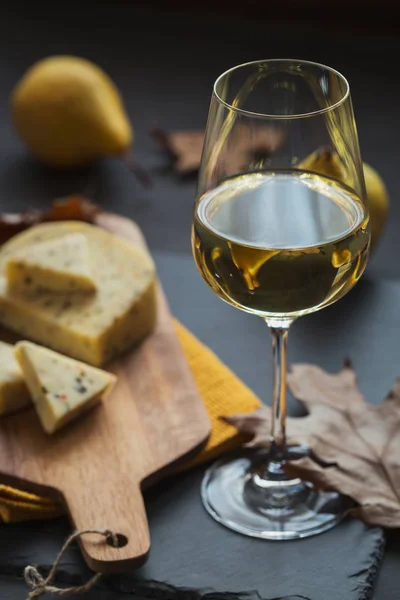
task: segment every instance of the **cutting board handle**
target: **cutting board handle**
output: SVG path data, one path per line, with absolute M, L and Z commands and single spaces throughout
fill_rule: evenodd
M 150 547 L 150 538 L 145 509 L 141 490 L 137 486 L 129 485 L 118 490 L 105 486 L 104 482 L 98 481 L 98 491 L 92 478 L 90 485 L 90 495 L 93 501 L 89 501 L 76 494 L 76 487 L 70 495 L 66 490 L 64 496 L 71 519 L 77 531 L 86 530 L 109 530 L 118 535 L 121 546 L 115 549 L 104 537 L 90 534 L 84 535 L 80 538 L 81 548 L 89 568 L 96 572 L 103 573 L 117 573 L 140 567 L 146 561 Z M 82 490 L 82 495 L 86 495 L 89 490 Z M 96 499 L 100 497 L 96 493 L 102 496 L 98 503 Z M 108 497 L 104 498 L 105 492 Z

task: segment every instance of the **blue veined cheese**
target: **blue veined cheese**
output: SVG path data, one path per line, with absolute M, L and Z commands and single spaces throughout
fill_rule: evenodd
M 17 249 L 9 257 L 6 264 L 6 275 L 8 286 L 13 290 L 21 290 L 27 292 L 43 289 L 55 292 L 93 292 L 97 287 L 93 272 L 89 247 L 86 237 L 82 233 L 76 232 L 49 239 L 45 241 L 28 245 Z
M 0 415 L 4 415 L 18 410 L 31 404 L 31 398 L 27 387 L 26 386 L 22 372 L 18 363 L 14 356 L 14 346 L 0 341 Z
M 37 413 L 45 432 L 50 435 L 100 402 L 112 389 L 116 381 L 115 376 L 103 370 L 85 364 L 33 343 L 24 341 L 16 344 L 14 354 L 22 370 L 26 384 L 30 392 Z
M 29 339 L 84 362 L 100 367 L 113 358 L 134 346 L 153 330 L 156 320 L 155 266 L 149 254 L 128 242 L 96 226 L 73 221 L 71 222 L 49 223 L 38 225 L 16 236 L 4 245 L 0 252 L 0 323 L 18 333 L 25 339 Z M 10 256 L 20 248 L 77 232 L 83 234 L 87 240 L 93 261 L 94 276 L 97 284 L 97 291 L 93 294 L 57 294 L 44 290 L 35 290 L 29 293 L 8 290 L 5 274 L 5 266 Z

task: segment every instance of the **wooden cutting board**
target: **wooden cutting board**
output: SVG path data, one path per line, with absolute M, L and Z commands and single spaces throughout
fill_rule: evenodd
M 0 480 L 26 490 L 49 495 L 64 502 L 75 529 L 109 529 L 127 537 L 128 543 L 123 547 L 115 549 L 97 536 L 82 537 L 81 547 L 88 566 L 96 572 L 116 572 L 139 566 L 145 562 L 150 549 L 150 539 L 146 514 L 141 491 L 142 487 L 161 475 L 166 468 L 199 449 L 208 438 L 210 426 L 207 414 L 182 351 L 163 291 L 158 284 L 158 319 L 156 330 L 137 348 L 108 366 L 118 376 L 118 382 L 111 395 L 98 407 L 54 436 L 47 436 L 43 431 L 34 410 L 30 409 L 0 419 Z M 97 217 L 97 224 L 145 248 L 145 242 L 139 229 L 132 221 L 116 215 L 104 213 Z

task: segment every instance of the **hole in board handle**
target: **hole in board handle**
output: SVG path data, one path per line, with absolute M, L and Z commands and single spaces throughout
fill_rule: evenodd
M 106 542 L 109 546 L 117 548 L 121 548 L 127 545 L 128 543 L 128 539 L 125 535 L 121 534 L 116 534 L 112 535 L 109 535 L 106 540 Z

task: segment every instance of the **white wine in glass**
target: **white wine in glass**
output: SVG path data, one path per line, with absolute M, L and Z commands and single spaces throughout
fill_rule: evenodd
M 205 281 L 220 298 L 238 308 L 263 318 L 271 330 L 275 363 L 272 402 L 274 415 L 270 449 L 264 461 L 246 456 L 218 461 L 206 474 L 202 488 L 203 501 L 207 509 L 218 521 L 239 532 L 258 537 L 281 540 L 313 535 L 334 526 L 343 516 L 342 498 L 334 492 L 317 492 L 310 483 L 288 477 L 284 468 L 287 461 L 307 455 L 308 448 L 286 447 L 286 343 L 289 326 L 297 318 L 320 309 L 338 300 L 355 285 L 365 269 L 370 243 L 370 232 L 361 159 L 347 80 L 337 72 L 320 64 L 290 60 L 267 60 L 241 65 L 223 74 L 216 82 L 211 104 L 193 219 L 192 242 L 195 261 Z M 321 174 L 308 157 L 321 151 L 330 154 L 334 168 Z M 264 141 L 272 138 L 262 157 L 256 148 L 261 130 Z
M 317 310 L 337 300 L 351 288 L 364 270 L 368 254 L 369 240 L 368 217 L 363 204 L 352 191 L 334 181 L 315 174 L 293 170 L 255 172 L 230 179 L 202 197 L 198 201 L 194 222 L 194 253 L 196 262 L 204 278 L 220 297 L 233 305 L 266 318 L 294 318 Z

